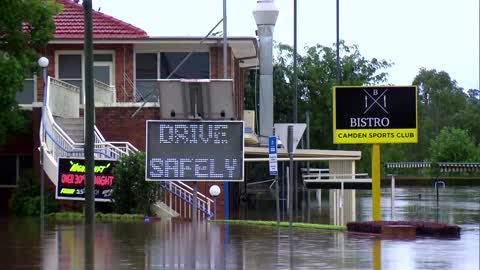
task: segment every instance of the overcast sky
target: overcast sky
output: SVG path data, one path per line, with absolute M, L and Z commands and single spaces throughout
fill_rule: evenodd
M 480 89 L 479 84 L 479 24 L 479 0 L 340 0 L 340 36 L 348 45 L 357 44 L 362 55 L 368 58 L 374 57 L 393 61 L 395 65 L 386 71 L 390 74 L 388 83 L 398 85 L 410 85 L 421 67 L 445 71 L 465 89 Z M 151 36 L 205 36 L 222 17 L 222 0 L 93 0 L 94 8 L 143 29 Z M 332 46 L 336 39 L 335 0 L 297 0 L 297 42 L 300 54 L 304 46 L 312 46 L 318 43 L 327 46 Z M 256 5 L 256 0 L 227 0 L 227 34 L 233 36 L 254 36 L 256 26 L 252 13 Z M 274 40 L 293 45 L 293 0 L 274 0 L 280 12 L 274 34 Z M 222 31 L 221 24 L 216 30 Z

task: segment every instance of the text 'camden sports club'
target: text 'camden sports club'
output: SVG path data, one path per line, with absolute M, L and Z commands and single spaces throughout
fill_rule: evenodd
M 334 109 L 333 118 L 334 122 L 333 137 L 334 143 L 340 144 L 377 143 L 414 143 L 418 142 L 417 99 L 417 90 L 415 86 L 343 86 L 334 88 L 333 101 Z

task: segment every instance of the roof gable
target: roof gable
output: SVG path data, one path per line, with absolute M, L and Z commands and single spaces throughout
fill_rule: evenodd
M 148 37 L 147 33 L 143 30 L 139 28 L 115 18 L 100 12 L 92 10 L 93 26 L 93 39 L 131 39 L 144 38 Z M 83 6 L 70 0 L 57 0 L 57 2 L 64 5 L 63 11 L 54 17 L 55 27 L 54 39 L 77 39 L 84 38 L 84 17 Z

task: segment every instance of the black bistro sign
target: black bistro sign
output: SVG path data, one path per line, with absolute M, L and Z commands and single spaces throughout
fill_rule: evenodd
M 147 122 L 146 180 L 153 181 L 243 181 L 244 169 L 244 156 L 243 121 L 173 121 L 151 120 Z
M 366 144 L 389 143 L 418 143 L 417 106 L 417 86 L 343 86 L 341 87 L 335 87 L 333 91 L 333 142 L 339 144 Z
M 56 199 L 85 200 L 84 184 L 85 180 L 85 160 L 77 158 L 59 158 L 58 163 L 58 181 L 56 189 Z M 117 161 L 112 160 L 99 160 L 95 159 L 94 176 L 94 183 L 95 201 L 111 201 L 112 189 L 112 185 L 114 181 L 114 177 L 112 173 L 112 170 Z

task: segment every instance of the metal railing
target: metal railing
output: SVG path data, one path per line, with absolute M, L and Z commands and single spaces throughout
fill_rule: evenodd
M 301 168 L 302 174 L 302 178 L 305 180 L 314 180 L 312 179 L 318 180 L 323 179 L 327 179 L 329 178 L 325 176 L 329 173 L 329 169 L 325 168 Z
M 367 182 L 371 182 L 371 177 L 370 179 L 368 173 L 362 173 L 340 174 L 330 174 L 329 169 L 321 168 L 311 168 L 307 170 L 307 168 L 301 168 L 302 172 L 304 172 L 302 175 L 303 180 L 308 183 L 311 182 Z
M 192 218 L 193 194 L 193 188 L 186 184 L 182 182 L 178 181 L 179 182 L 162 182 L 161 187 L 170 192 L 164 199 L 164 201 L 168 206 L 176 211 L 181 217 L 188 218 Z M 208 219 L 214 214 L 211 210 L 211 206 L 213 205 L 213 200 L 199 192 L 197 192 L 197 211 L 201 214 L 196 216 L 199 218 Z M 172 197 L 170 194 L 176 195 Z
M 78 88 L 58 80 L 54 78 L 48 77 L 47 84 L 47 91 L 42 107 L 42 118 L 40 128 L 40 141 L 45 147 L 47 153 L 53 156 L 53 160 L 57 161 L 59 156 L 83 156 L 83 144 L 75 143 L 63 130 L 55 121 L 51 109 L 51 105 L 55 99 L 51 97 L 50 93 L 54 84 L 56 89 L 62 88 L 65 90 L 79 93 Z
M 124 73 L 124 80 L 132 89 L 133 93 L 129 94 L 127 92 L 125 86 L 124 89 L 124 97 L 128 97 L 134 102 L 144 102 L 147 97 L 144 97 L 140 91 L 136 88 L 134 83 L 132 79 L 127 75 L 129 74 Z
M 45 153 L 51 155 L 55 162 L 60 157 L 84 157 L 84 143 L 75 143 L 69 135 L 56 123 L 50 108 L 50 104 L 52 101 L 50 85 L 55 84 L 57 88 L 64 86 L 69 89 L 63 90 L 77 92 L 76 86 L 70 85 L 54 78 L 48 76 L 46 95 L 42 107 L 42 118 L 40 128 L 40 141 L 45 149 Z M 182 182 L 169 182 L 161 185 L 162 188 L 170 192 L 168 199 L 170 203 L 170 207 L 179 212 L 182 217 L 187 218 L 191 218 L 193 198 L 193 188 Z M 106 140 L 96 126 L 94 128 L 94 152 L 96 157 L 101 158 L 117 159 L 140 151 L 128 142 L 106 141 Z M 205 218 L 209 218 L 213 215 L 211 208 L 213 200 L 201 193 L 197 191 L 197 209 L 201 214 L 196 216 Z
M 47 91 L 42 110 L 42 122 L 40 128 L 40 138 L 41 142 L 45 147 L 48 154 L 52 155 L 53 160 L 58 160 L 58 157 L 84 157 L 84 143 L 75 143 L 69 135 L 56 123 L 50 107 L 54 99 L 56 101 L 55 92 L 52 96 L 51 86 L 55 85 L 57 91 L 64 86 L 66 88 L 62 90 L 79 93 L 78 88 L 51 77 L 48 77 L 47 84 Z M 107 142 L 95 126 L 95 141 L 94 152 L 97 157 L 114 159 L 118 159 L 134 152 L 138 151 L 135 147 L 128 142 Z

